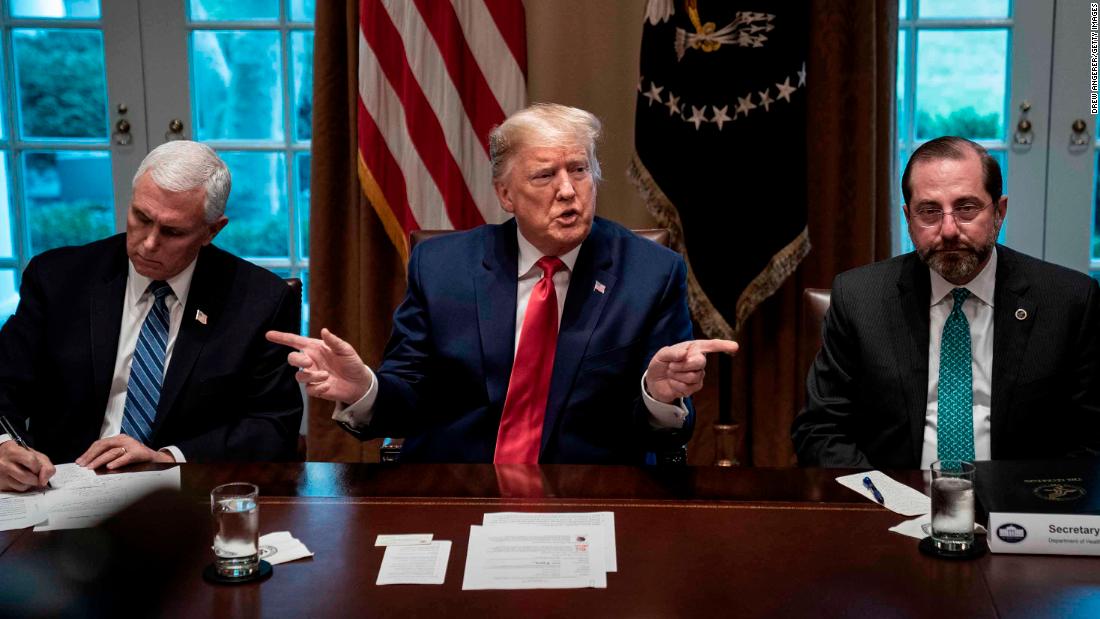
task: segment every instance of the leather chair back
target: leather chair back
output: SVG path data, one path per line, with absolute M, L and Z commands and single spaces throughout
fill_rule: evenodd
M 301 278 L 284 278 L 285 283 L 291 288 L 292 296 L 297 302 L 295 303 L 297 319 L 297 323 L 301 325 L 301 309 L 303 294 L 303 283 Z M 297 461 L 306 461 L 307 453 L 307 438 L 305 432 L 308 421 L 304 415 L 299 433 L 296 450 Z M 303 389 L 303 401 L 306 398 Z
M 803 335 L 800 345 L 798 361 L 799 367 L 804 375 L 808 371 L 822 345 L 823 322 L 830 303 L 831 289 L 808 288 L 804 290 L 801 312 L 802 331 Z
M 665 228 L 656 228 L 654 229 L 635 229 L 633 232 L 666 248 L 670 247 L 671 241 L 671 234 L 669 230 Z M 425 240 L 455 232 L 454 230 L 427 229 L 415 230 L 410 233 L 409 244 L 410 252 L 419 243 Z

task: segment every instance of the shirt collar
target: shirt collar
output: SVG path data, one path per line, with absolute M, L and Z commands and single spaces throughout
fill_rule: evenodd
M 197 258 L 179 273 L 166 281 L 172 290 L 173 294 L 181 305 L 185 306 L 197 260 Z M 128 280 L 127 284 L 131 298 L 136 305 L 142 302 L 144 296 L 147 292 L 149 285 L 153 280 L 137 272 L 132 262 L 128 260 Z
M 544 256 L 539 250 L 524 237 L 517 227 L 517 237 L 519 249 L 518 274 L 521 279 L 529 274 L 534 268 L 536 262 Z M 568 270 L 572 272 L 580 250 L 580 244 L 568 252 L 558 257 L 565 265 Z
M 994 246 L 989 260 L 983 269 L 969 282 L 964 286 L 972 295 L 989 307 L 993 307 L 993 303 L 998 259 L 996 248 Z M 937 305 L 950 295 L 952 290 L 959 287 L 943 278 L 940 274 L 929 268 L 931 279 L 931 306 Z

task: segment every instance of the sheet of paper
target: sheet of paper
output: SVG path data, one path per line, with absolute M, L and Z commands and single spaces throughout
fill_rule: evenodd
M 287 531 L 280 531 L 259 536 L 259 558 L 265 560 L 274 565 L 314 556 L 312 552 L 299 540 L 295 538 Z
M 44 531 L 90 527 L 98 524 L 147 494 L 162 488 L 180 489 L 180 470 L 178 466 L 167 470 L 102 475 L 81 479 L 74 476 L 77 481 L 63 479 L 59 487 L 43 492 L 43 504 L 48 515 L 48 521 L 35 527 L 35 531 Z
M 548 527 L 540 525 L 496 525 L 488 527 L 473 525 L 471 528 L 462 590 L 502 589 L 606 588 L 606 571 L 601 527 Z
M 389 546 L 418 545 L 425 545 L 431 543 L 434 534 L 400 534 L 378 535 L 374 544 L 376 547 Z
M 37 492 L 33 493 L 0 493 L 0 531 L 18 529 L 36 525 L 46 520 L 47 515 L 41 503 L 42 499 L 42 493 Z
M 930 497 L 908 486 L 894 480 L 880 471 L 873 471 L 856 473 L 836 478 L 838 483 L 860 494 L 871 501 L 877 503 L 871 491 L 864 486 L 863 481 L 864 477 L 870 477 L 871 481 L 883 496 L 886 508 L 902 515 L 913 516 L 925 514 L 931 512 Z
M 443 584 L 445 578 L 452 541 L 442 540 L 424 544 L 387 546 L 382 561 L 376 583 L 378 585 L 401 584 Z
M 608 572 L 617 572 L 617 554 L 614 517 L 614 512 L 554 513 L 500 512 L 498 513 L 486 513 L 483 517 L 483 525 L 488 526 L 518 524 L 526 524 L 553 527 L 589 526 L 602 528 L 605 553 L 605 566 Z
M 69 487 L 92 485 L 99 485 L 98 477 L 95 471 L 90 469 L 79 466 L 74 463 L 56 465 L 55 475 L 50 479 L 50 484 L 54 490 Z

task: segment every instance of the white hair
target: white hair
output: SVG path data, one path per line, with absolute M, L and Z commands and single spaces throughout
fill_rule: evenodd
M 510 172 L 514 154 L 523 148 L 529 146 L 580 146 L 585 149 L 593 179 L 598 182 L 601 178 L 601 169 L 595 152 L 597 140 L 601 134 L 602 123 L 595 115 L 582 109 L 551 103 L 536 103 L 509 116 L 503 123 L 492 130 L 489 139 L 493 181 L 500 181 Z
M 231 176 L 227 166 L 209 146 L 193 141 L 177 140 L 167 142 L 154 149 L 144 158 L 133 178 L 132 187 L 147 171 L 155 184 L 163 190 L 174 192 L 186 192 L 203 185 L 205 191 L 203 207 L 205 223 L 213 223 L 223 216 L 231 187 Z

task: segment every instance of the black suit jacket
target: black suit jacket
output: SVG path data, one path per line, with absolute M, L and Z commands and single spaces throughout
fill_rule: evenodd
M 931 290 L 929 270 L 913 252 L 896 258 L 843 273 L 834 280 L 830 307 L 825 318 L 823 346 L 807 376 L 807 406 L 793 422 L 792 434 L 799 461 L 802 465 L 845 467 L 917 468 L 921 457 L 928 388 L 929 310 Z M 1100 448 L 1100 292 L 1095 281 L 1087 276 L 999 246 L 994 299 L 992 388 L 991 399 L 991 454 L 994 459 L 1057 458 L 1080 454 L 1096 454 Z
M 189 461 L 292 459 L 303 408 L 293 368 L 286 363 L 287 348 L 268 343 L 263 336 L 268 329 L 298 332 L 301 306 L 286 284 L 275 275 L 210 245 L 199 253 L 180 329 L 165 377 L 152 436 L 152 448 L 176 445 Z M 30 419 L 27 441 L 56 462 L 71 462 L 99 438 L 116 358 L 128 269 L 124 234 L 82 246 L 61 248 L 34 257 L 23 274 L 19 307 L 0 332 L 0 413 L 18 424 Z M 200 309 L 207 317 L 205 325 L 195 318 Z
M 437 238 L 418 244 L 409 260 L 408 293 L 395 313 L 394 327 L 383 364 L 378 370 L 379 392 L 367 436 L 407 436 L 400 457 L 406 461 L 491 462 L 514 357 L 518 248 L 515 219 Z M 686 301 L 686 267 L 682 257 L 609 221 L 596 218 L 574 264 L 560 325 L 542 438 L 540 462 L 642 463 L 647 451 L 665 450 L 686 443 L 694 421 L 691 415 L 681 431 L 654 430 L 641 396 L 641 378 L 657 349 L 691 338 L 691 324 Z

